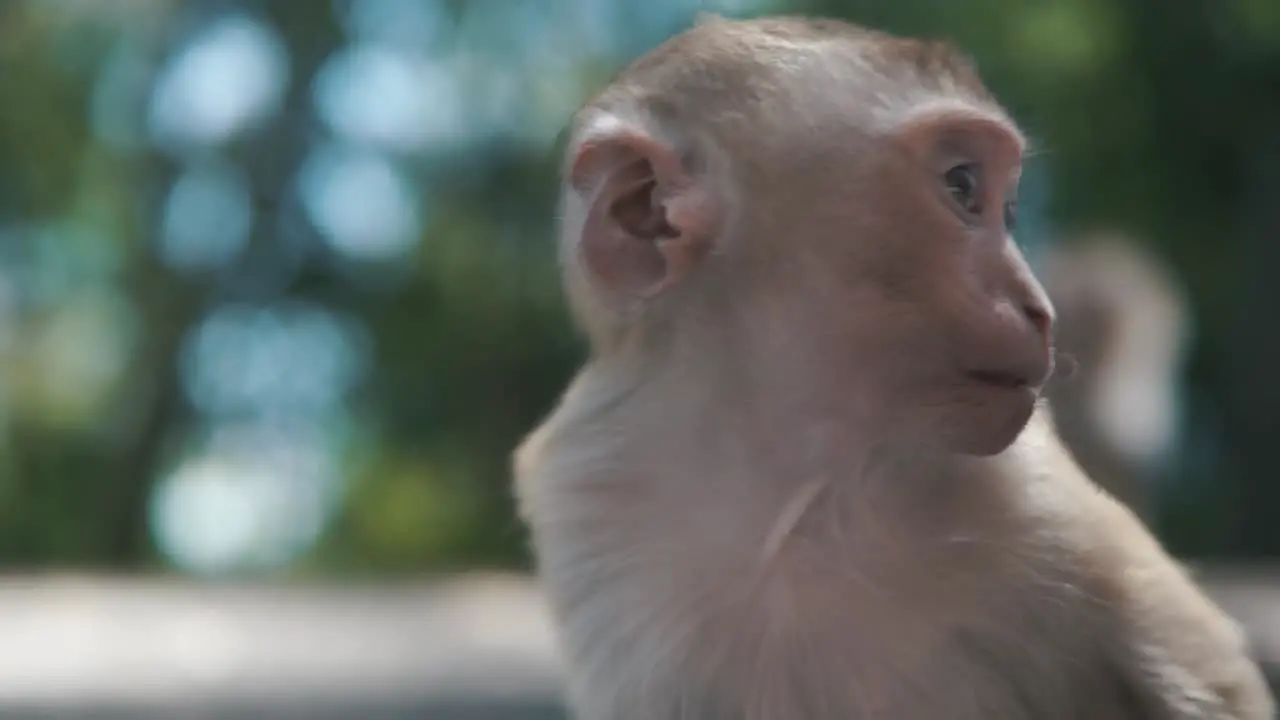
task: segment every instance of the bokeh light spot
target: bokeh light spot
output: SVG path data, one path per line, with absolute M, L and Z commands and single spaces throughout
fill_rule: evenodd
M 315 152 L 301 170 L 299 185 L 302 202 L 312 221 L 336 250 L 357 260 L 388 260 L 403 256 L 417 243 L 422 227 L 420 201 L 411 184 L 388 159 L 378 154 L 347 147 L 328 146 Z
M 179 270 L 192 270 L 219 267 L 234 259 L 248 242 L 252 224 L 253 210 L 247 180 L 241 172 L 223 163 L 206 163 L 190 168 L 178 178 L 171 189 L 162 212 L 159 252 L 165 263 Z
M 465 134 L 467 126 L 457 77 L 446 63 L 369 45 L 357 45 L 332 56 L 318 74 L 314 89 L 315 104 L 321 117 L 333 131 L 349 141 L 367 143 L 389 150 L 405 152 L 422 149 L 430 144 L 455 144 Z
M 189 40 L 187 45 L 176 53 L 162 70 L 153 92 L 149 118 L 153 136 L 161 145 L 181 149 L 219 143 L 253 126 L 278 110 L 288 79 L 288 54 L 275 32 L 262 22 L 244 14 L 230 14 L 210 23 Z

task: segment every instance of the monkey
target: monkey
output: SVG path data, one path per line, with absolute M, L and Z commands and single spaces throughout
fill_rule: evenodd
M 552 410 L 512 451 L 513 489 L 567 668 L 565 700 L 578 720 L 1089 720 L 1172 719 L 1261 720 L 1272 717 L 1272 701 L 1241 628 L 1209 599 L 1131 513 L 1091 482 L 1058 440 L 1040 391 L 1053 372 L 1054 308 L 1014 242 L 1017 183 L 1027 141 L 964 54 L 947 42 L 901 37 L 838 20 L 775 16 L 743 20 L 705 18 L 633 61 L 573 116 L 562 169 L 558 249 L 567 306 L 586 340 L 589 355 Z
M 1091 478 L 1146 521 L 1154 520 L 1157 507 L 1152 487 L 1169 457 L 1178 430 L 1177 377 L 1185 358 L 1189 313 L 1182 287 L 1173 271 L 1134 240 L 1114 231 L 1085 233 L 1050 249 L 1041 269 L 1045 288 L 1057 312 L 1056 346 L 1075 360 L 1077 371 L 1067 380 L 1051 382 L 1045 390 L 1061 440 Z

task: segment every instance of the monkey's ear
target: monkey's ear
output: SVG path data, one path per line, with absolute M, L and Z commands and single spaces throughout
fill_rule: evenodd
M 713 240 L 718 207 L 703 178 L 695 178 L 673 146 L 640 130 L 615 124 L 587 136 L 571 158 L 567 181 L 589 204 L 579 243 L 580 255 L 594 278 L 615 292 L 634 297 L 650 297 L 668 289 L 689 273 L 705 255 Z

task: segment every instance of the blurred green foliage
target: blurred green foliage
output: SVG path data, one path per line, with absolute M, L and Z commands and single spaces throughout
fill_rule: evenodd
M 610 42 L 587 40 L 569 0 L 441 4 L 458 36 L 443 40 L 450 52 L 469 52 L 467 93 L 515 85 L 525 97 L 516 131 L 474 133 L 408 162 L 414 189 L 431 202 L 411 249 L 387 261 L 352 260 L 287 222 L 295 173 L 323 131 L 311 112 L 314 76 L 349 35 L 339 21 L 344 3 L 9 0 L 0 4 L 0 563 L 7 567 L 82 566 L 145 570 L 174 563 L 154 532 L 158 482 L 185 463 L 214 422 L 184 386 L 182 365 L 200 325 L 219 307 L 302 301 L 354 320 L 369 362 L 326 428 L 341 482 L 316 538 L 270 571 L 400 573 L 525 562 L 524 537 L 511 508 L 508 467 L 510 450 L 550 407 L 582 355 L 559 298 L 552 240 L 559 128 L 577 103 L 631 56 L 689 22 L 698 2 L 618 2 Z M 1201 422 L 1189 428 L 1188 448 L 1208 448 L 1181 464 L 1176 483 L 1165 488 L 1162 532 L 1183 553 L 1265 554 L 1280 551 L 1280 481 L 1269 426 L 1280 402 L 1280 325 L 1266 318 L 1280 307 L 1280 227 L 1273 199 L 1280 195 L 1280 4 L 1267 0 L 898 0 L 799 0 L 760 7 L 835 15 L 898 32 L 951 37 L 973 53 L 993 87 L 1031 132 L 1050 181 L 1054 237 L 1097 226 L 1119 227 L 1148 242 L 1181 273 L 1193 298 L 1197 336 L 1187 380 Z M 246 10 L 270 24 L 289 54 L 290 82 L 277 115 L 219 148 L 220 156 L 252 177 L 253 231 L 237 258 L 214 270 L 181 272 L 162 261 L 156 250 L 168 188 L 184 170 L 209 155 L 168 152 L 147 136 L 148 109 L 156 72 L 178 52 L 193 27 L 228 9 Z M 136 65 L 141 79 L 112 96 L 103 76 Z M 526 20 L 541 13 L 561 18 L 549 28 Z M 283 367 L 277 385 L 302 368 Z

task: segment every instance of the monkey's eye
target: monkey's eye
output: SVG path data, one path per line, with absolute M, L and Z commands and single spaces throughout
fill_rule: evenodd
M 965 164 L 956 166 L 946 172 L 944 179 L 953 198 L 966 212 L 976 215 L 981 213 L 981 208 L 978 196 L 978 179 L 973 165 Z
M 1016 200 L 1012 200 L 1005 203 L 1003 212 L 1006 231 L 1011 233 L 1017 228 L 1017 204 Z

